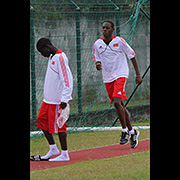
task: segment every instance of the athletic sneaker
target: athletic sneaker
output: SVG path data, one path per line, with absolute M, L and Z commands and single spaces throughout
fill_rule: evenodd
M 131 142 L 131 148 L 135 148 L 138 144 L 138 137 L 140 133 L 138 130 L 134 129 L 134 134 L 131 134 L 130 140 Z
M 127 132 L 122 132 L 122 137 L 121 135 L 120 143 L 121 145 L 124 144 L 128 143 L 129 137 L 129 133 Z

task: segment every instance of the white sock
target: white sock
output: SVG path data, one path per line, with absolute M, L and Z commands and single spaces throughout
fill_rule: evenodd
M 129 134 L 134 134 L 135 133 L 133 127 L 131 131 L 129 131 Z
M 128 132 L 127 126 L 126 128 L 122 129 L 122 132 Z
M 49 145 L 50 150 L 55 151 L 53 150 L 57 150 L 57 148 L 56 144 L 51 144 L 53 145 Z
M 68 156 L 68 150 L 61 150 L 61 155 L 64 156 Z
M 50 161 L 68 161 L 71 159 L 69 157 L 68 150 L 61 150 L 61 154 L 55 158 L 51 159 L 48 160 Z
M 46 155 L 41 157 L 41 159 L 47 159 L 55 155 L 59 154 L 59 151 L 56 145 L 57 144 L 52 144 L 54 145 L 49 145 L 50 150 L 48 152 Z

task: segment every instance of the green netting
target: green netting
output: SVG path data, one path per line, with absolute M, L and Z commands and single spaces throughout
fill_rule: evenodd
M 41 56 L 35 47 L 37 40 L 42 37 L 46 37 L 50 38 L 53 44 L 64 51 L 69 59 L 69 63 L 73 76 L 73 82 L 74 86 L 72 95 L 73 99 L 70 103 L 71 108 L 70 117 L 67 123 L 68 127 L 83 127 L 112 126 L 113 122 L 117 115 L 113 105 L 110 105 L 108 95 L 106 91 L 105 86 L 102 81 L 102 73 L 96 70 L 92 54 L 92 48 L 94 43 L 97 39 L 102 37 L 101 29 L 103 20 L 112 20 L 115 24 L 115 31 L 113 35 L 118 35 L 124 38 L 131 46 L 135 51 L 141 74 L 142 75 L 148 67 L 150 63 L 150 1 L 146 0 L 99 0 L 101 1 L 93 0 L 89 1 L 85 0 L 70 1 L 66 0 L 30 0 L 31 7 L 30 22 L 30 53 L 31 75 L 31 91 L 30 89 L 31 102 L 30 131 L 37 131 L 36 124 L 36 118 L 42 103 L 43 97 L 43 88 L 48 59 Z M 150 77 L 148 72 L 145 77 L 143 82 L 134 95 L 127 107 L 131 115 L 131 122 L 145 122 L 150 119 L 149 113 L 150 95 Z M 135 87 L 135 71 L 131 62 L 128 60 L 130 73 L 126 88 L 127 98 Z

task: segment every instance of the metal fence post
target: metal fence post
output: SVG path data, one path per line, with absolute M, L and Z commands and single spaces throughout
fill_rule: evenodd
M 36 115 L 36 83 L 35 66 L 35 56 L 34 41 L 35 43 L 34 36 L 34 28 L 33 15 L 33 11 L 34 11 L 32 6 L 31 5 L 30 12 L 30 56 L 31 62 L 30 60 L 31 68 L 31 88 L 32 98 L 31 96 L 32 100 L 32 120 L 35 121 L 37 116 Z
M 110 0 L 109 1 L 109 3 L 115 7 L 115 15 L 116 29 L 116 35 L 119 36 L 120 36 L 120 27 L 119 18 L 120 20 L 119 13 L 119 8 L 115 3 Z
M 120 36 L 120 27 L 119 18 L 120 20 L 119 13 L 119 9 L 116 9 L 115 15 L 116 19 L 116 35 L 119 36 Z
M 81 113 L 82 111 L 82 87 L 81 72 L 81 47 L 80 32 L 80 8 L 76 8 L 76 49 L 77 53 L 76 51 L 77 57 L 77 75 L 78 91 L 78 113 Z

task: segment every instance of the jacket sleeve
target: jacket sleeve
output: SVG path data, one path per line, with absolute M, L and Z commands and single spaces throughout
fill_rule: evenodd
M 73 79 L 71 71 L 68 64 L 68 59 L 66 55 L 64 54 L 60 54 L 59 59 L 60 64 L 59 71 L 59 75 L 63 86 L 62 91 L 61 102 L 65 102 L 65 103 L 69 102 L 72 98 L 72 94 L 73 86 Z
M 128 57 L 128 59 L 133 59 L 131 58 L 135 57 L 135 52 L 134 51 L 124 39 L 120 37 L 120 40 L 121 46 L 124 52 L 125 52 Z
M 97 47 L 97 43 L 95 42 L 93 46 L 93 56 L 94 62 L 98 62 L 97 61 L 101 62 L 99 53 Z

